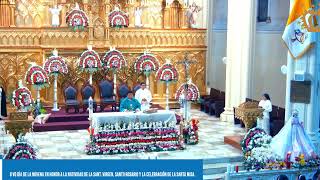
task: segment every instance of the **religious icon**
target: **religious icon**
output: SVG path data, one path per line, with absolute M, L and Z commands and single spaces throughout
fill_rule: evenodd
M 50 13 L 51 11 L 52 17 L 52 26 L 55 27 L 59 27 L 60 23 L 59 18 L 60 11 L 62 10 L 62 6 L 60 4 L 59 6 L 55 5 L 54 7 L 49 9 Z
M 191 5 L 190 5 L 186 13 L 188 25 L 189 28 L 198 28 L 197 21 L 197 15 L 202 9 L 202 7 L 198 6 L 195 2 Z
M 138 6 L 135 10 L 135 27 L 143 27 L 142 20 L 141 21 L 142 13 L 142 9 L 139 7 Z

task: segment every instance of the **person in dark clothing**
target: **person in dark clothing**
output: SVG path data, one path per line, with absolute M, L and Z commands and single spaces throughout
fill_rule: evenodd
M 7 118 L 7 114 L 6 99 L 6 95 L 5 91 L 3 87 L 0 87 L 0 101 L 1 99 L 0 106 L 0 118 L 1 120 L 5 118 L 6 116 Z

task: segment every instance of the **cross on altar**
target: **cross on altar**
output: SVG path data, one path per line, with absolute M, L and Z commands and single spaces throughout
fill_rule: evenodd
M 177 64 L 182 64 L 184 65 L 185 77 L 185 83 L 184 98 L 183 102 L 184 110 L 184 118 L 188 123 L 189 118 L 188 113 L 189 110 L 191 105 L 190 104 L 187 99 L 188 91 L 189 72 L 189 69 L 191 64 L 195 64 L 197 62 L 188 58 L 189 54 L 190 53 L 185 53 L 184 59 L 181 61 L 177 62 Z

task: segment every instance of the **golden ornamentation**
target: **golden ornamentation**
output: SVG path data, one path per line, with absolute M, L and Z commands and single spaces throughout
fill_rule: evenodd
M 44 0 L 26 0 L 31 3 L 27 5 L 20 2 L 23 0 L 17 0 L 16 3 L 19 8 L 16 19 L 23 19 L 23 24 L 26 20 L 32 22 L 30 27 L 20 28 L 16 27 L 0 28 L 0 85 L 3 85 L 9 95 L 14 90 L 19 79 L 23 79 L 30 62 L 35 62 L 41 66 L 45 58 L 50 56 L 52 50 L 56 48 L 59 50 L 59 54 L 65 58 L 69 68 L 69 73 L 58 77 L 58 102 L 64 104 L 63 89 L 68 83 L 72 83 L 80 90 L 82 85 L 89 79 L 89 75 L 78 71 L 76 64 L 79 57 L 88 44 L 92 44 L 94 49 L 102 56 L 112 46 L 122 51 L 128 62 L 128 67 L 118 73 L 118 84 L 126 83 L 131 87 L 146 79 L 143 74 L 136 74 L 133 69 L 133 65 L 137 57 L 141 55 L 145 49 L 149 49 L 159 60 L 161 64 L 164 63 L 166 58 L 170 58 L 172 63 L 175 65 L 179 72 L 179 81 L 175 84 L 170 85 L 170 95 L 172 99 L 175 91 L 184 81 L 184 72 L 183 67 L 176 62 L 183 60 L 185 52 L 189 52 L 197 62 L 190 67 L 190 76 L 198 87 L 201 93 L 206 93 L 205 78 L 206 52 L 206 29 L 163 29 L 163 21 L 169 19 L 164 19 L 163 8 L 163 0 L 158 0 L 138 1 L 132 0 L 128 6 L 125 0 L 72 0 L 68 1 L 64 0 L 55 1 L 63 6 L 60 22 L 63 24 L 58 28 L 48 28 L 50 25 L 50 15 L 48 8 L 54 6 L 54 1 Z M 110 28 L 107 19 L 107 13 L 111 11 L 116 3 L 120 4 L 124 11 L 133 13 L 134 8 L 140 6 L 144 8 L 143 13 L 142 22 L 147 28 L 123 28 L 119 30 Z M 70 8 L 74 7 L 75 2 L 79 3 L 80 7 L 86 11 L 90 18 L 90 23 L 88 28 L 81 32 L 74 32 L 65 26 L 65 13 Z M 150 75 L 150 87 L 155 98 L 164 98 L 165 90 L 165 85 L 157 82 L 154 77 L 154 73 Z M 93 84 L 97 91 L 95 99 L 99 102 L 98 83 L 107 77 L 112 79 L 112 73 L 107 71 L 99 71 L 93 75 Z M 41 97 L 43 102 L 52 104 L 53 98 L 53 87 L 51 86 L 41 91 Z M 35 17 L 39 15 L 40 22 L 34 27 Z M 36 97 L 36 91 L 30 86 L 28 86 L 32 93 L 33 97 Z M 177 22 L 174 19 L 169 22 Z M 50 78 L 51 84 L 54 78 Z M 78 98 L 81 99 L 80 92 Z M 21 26 L 24 26 L 21 21 Z
M 239 119 L 243 121 L 245 125 L 247 131 L 252 128 L 257 119 L 257 118 L 261 118 L 262 116 L 263 109 L 258 107 L 258 102 L 246 102 L 241 104 L 240 103 L 239 107 L 235 108 L 235 116 Z

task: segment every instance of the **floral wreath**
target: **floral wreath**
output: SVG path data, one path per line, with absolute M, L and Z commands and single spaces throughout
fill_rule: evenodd
M 108 16 L 110 27 L 115 27 L 119 28 L 124 27 L 128 27 L 129 25 L 129 19 L 128 14 L 122 11 L 121 11 L 119 7 L 115 6 L 115 9 L 111 12 L 108 14 Z
M 106 69 L 111 69 L 115 72 L 116 70 L 120 70 L 123 67 L 127 65 L 127 63 L 122 53 L 122 52 L 119 51 L 113 48 L 111 48 L 110 51 L 106 52 L 102 59 L 103 65 L 105 70 Z
M 19 87 L 15 90 L 13 92 L 11 102 L 12 100 L 13 107 L 14 105 L 17 109 L 28 108 L 26 109 L 31 108 L 33 102 L 32 97 L 30 90 L 26 87 L 23 87 L 21 82 L 20 84 L 19 82 Z
M 80 9 L 78 4 L 76 2 L 76 4 L 75 8 L 71 10 L 71 11 L 67 13 L 66 17 L 66 21 L 69 27 L 73 28 L 73 30 L 82 30 L 86 27 L 88 26 L 88 17 L 85 12 Z
M 178 79 L 178 73 L 176 68 L 167 60 L 167 62 L 160 67 L 156 74 L 156 79 L 164 82 L 176 82 Z
M 48 86 L 49 82 L 49 78 L 47 72 L 40 66 L 36 65 L 32 65 L 27 71 L 25 75 L 25 80 L 27 84 L 34 85 L 40 88 L 42 88 Z
M 190 81 L 191 82 L 181 84 L 179 88 L 177 90 L 175 95 L 175 99 L 179 100 L 184 97 L 186 89 L 186 87 L 188 91 L 187 94 L 187 101 L 198 101 L 200 97 L 200 93 L 198 88 L 195 84 Z
M 24 140 L 20 140 L 19 138 L 18 142 L 13 145 L 12 146 L 9 150 L 7 154 L 4 157 L 4 159 L 29 159 L 33 160 L 37 159 L 37 154 L 36 150 L 33 146 L 33 145 L 29 143 Z
M 99 56 L 97 52 L 93 50 L 87 49 L 89 50 L 84 51 L 81 55 L 79 59 L 79 61 L 78 66 L 81 71 L 89 72 L 92 73 L 98 71 L 102 66 L 102 64 Z
M 43 68 L 47 73 L 48 74 L 56 75 L 61 74 L 67 74 L 68 72 L 68 68 L 66 62 L 61 56 L 57 56 L 53 55 L 54 56 L 51 56 L 47 59 L 46 60 Z
M 152 71 L 157 71 L 159 68 L 159 62 L 157 58 L 152 54 L 148 54 L 145 52 L 144 54 L 138 57 L 134 64 L 134 68 L 135 72 L 142 72 L 146 75 L 149 76 Z

